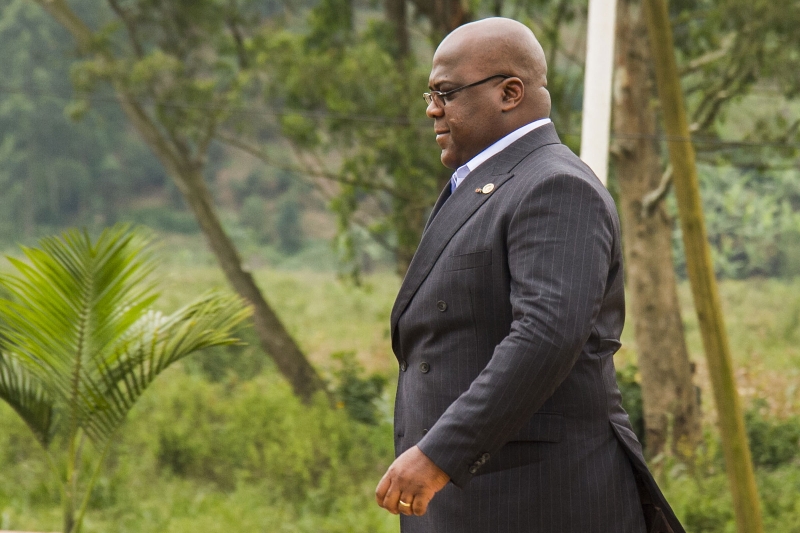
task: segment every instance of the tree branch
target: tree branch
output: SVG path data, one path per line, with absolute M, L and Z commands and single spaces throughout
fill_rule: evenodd
M 716 50 L 711 51 L 703 55 L 692 60 L 681 70 L 680 75 L 683 76 L 696 71 L 705 66 L 715 62 L 729 55 L 731 49 L 735 40 L 735 33 L 732 32 L 723 37 L 721 46 Z
M 653 213 L 660 202 L 665 198 L 669 191 L 672 181 L 672 176 L 673 170 L 671 165 L 670 164 L 664 172 L 657 188 L 647 193 L 642 199 L 642 209 L 641 214 L 642 218 L 649 218 Z
M 93 32 L 77 15 L 70 7 L 65 0 L 33 0 L 38 4 L 72 35 L 77 42 L 79 48 L 82 52 L 86 52 L 89 48 L 93 38 Z
M 236 0 L 230 0 L 229 5 L 231 13 L 230 17 L 226 18 L 226 25 L 230 31 L 236 45 L 237 56 L 240 68 L 245 69 L 249 68 L 249 60 L 244 43 L 244 39 L 240 29 L 236 15 L 238 12 L 238 8 Z
M 748 72 L 744 66 L 740 65 L 737 69 L 725 75 L 723 79 L 717 84 L 717 90 L 708 91 L 695 110 L 692 117 L 692 122 L 689 128 L 691 132 L 701 131 L 709 127 L 716 118 L 723 103 L 738 95 L 743 94 L 743 86 L 748 75 Z
M 123 22 L 126 28 L 131 45 L 137 58 L 141 60 L 144 56 L 144 49 L 139 40 L 138 37 L 135 25 L 126 12 L 119 4 L 117 0 L 107 0 L 111 8 Z

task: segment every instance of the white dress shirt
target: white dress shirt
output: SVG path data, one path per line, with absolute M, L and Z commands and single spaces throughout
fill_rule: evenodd
M 537 120 L 519 128 L 503 137 L 487 148 L 463 165 L 458 168 L 451 178 L 451 191 L 455 191 L 455 189 L 470 173 L 487 160 L 501 151 L 523 136 L 539 127 L 551 123 L 551 118 L 545 118 Z

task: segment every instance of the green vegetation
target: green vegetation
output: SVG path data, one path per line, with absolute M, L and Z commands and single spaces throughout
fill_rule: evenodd
M 554 121 L 567 145 L 577 150 L 583 74 L 582 55 L 586 2 L 527 0 L 448 1 L 466 10 L 461 21 L 439 19 L 431 1 L 302 0 L 165 2 L 72 0 L 67 3 L 94 31 L 92 50 L 109 49 L 118 60 L 110 62 L 82 52 L 68 33 L 32 0 L 7 0 L 0 9 L 0 191 L 0 246 L 7 247 L 78 224 L 96 230 L 123 219 L 169 233 L 163 248 L 170 264 L 158 272 L 165 296 L 155 305 L 168 314 L 206 289 L 227 286 L 174 182 L 119 108 L 112 88 L 99 80 L 120 79 L 160 130 L 183 139 L 177 151 L 195 153 L 225 230 L 303 351 L 328 379 L 339 409 L 299 404 L 262 350 L 251 327 L 236 332 L 248 345 L 215 347 L 177 364 L 141 398 L 113 444 L 92 493 L 85 525 L 86 532 L 281 531 L 396 531 L 396 520 L 373 505 L 372 489 L 391 459 L 390 397 L 396 364 L 389 348 L 388 314 L 400 281 L 388 269 L 403 271 L 417 242 L 426 211 L 449 172 L 441 167 L 421 98 L 433 45 L 454 24 L 500 11 L 534 27 L 547 51 Z M 722 289 L 740 392 L 744 400 L 768 528 L 778 533 L 800 531 L 798 432 L 800 365 L 800 282 L 790 280 L 800 274 L 800 178 L 795 167 L 800 131 L 797 120 L 796 13 L 789 0 L 768 3 L 695 1 L 671 2 L 699 156 L 703 201 L 718 275 L 728 279 Z M 694 533 L 734 530 L 696 319 L 686 285 L 681 295 L 688 340 L 703 403 L 706 440 L 696 464 L 683 466 L 667 455 L 653 463 L 680 516 Z M 55 530 L 60 522 L 59 494 L 34 439 L 11 409 L 0 401 L 0 528 Z M 617 358 L 623 390 L 636 425 L 642 422 L 631 327 Z M 360 286 L 337 280 L 335 263 Z M 676 244 L 676 267 L 683 270 L 682 248 Z M 86 463 L 101 457 L 87 446 Z M 403 6 L 402 17 L 385 9 Z
M 399 281 L 388 272 L 365 276 L 362 287 L 339 281 L 333 272 L 257 270 L 257 279 L 272 295 L 283 320 L 328 379 L 340 403 L 333 411 L 321 398 L 308 407 L 298 401 L 253 341 L 248 327 L 236 333 L 250 345 L 213 348 L 173 365 L 140 399 L 113 444 L 94 490 L 84 525 L 85 533 L 116 531 L 123 533 L 216 531 L 303 532 L 397 532 L 397 520 L 373 504 L 373 488 L 392 458 L 391 403 L 395 366 L 389 343 L 388 315 Z M 800 280 L 726 281 L 721 286 L 738 368 L 748 361 L 748 371 L 738 375 L 748 411 L 748 424 L 767 527 L 775 533 L 800 533 L 800 456 L 797 452 L 800 403 L 798 351 L 795 347 L 799 331 L 796 309 L 800 309 Z M 703 391 L 706 437 L 695 464 L 685 466 L 669 456 L 657 457 L 652 464 L 673 505 L 692 533 L 721 533 L 733 530 L 733 516 L 696 329 L 688 319 L 687 332 L 693 359 L 698 362 L 697 381 Z M 60 524 L 59 492 L 32 437 L 10 408 L 0 404 L 0 528 L 55 532 Z M 166 312 L 196 293 L 223 286 L 222 275 L 212 267 L 190 266 L 196 259 L 176 256 L 159 272 L 163 294 L 160 304 Z M 634 351 L 628 340 L 616 359 L 630 389 L 635 386 Z M 690 309 L 688 289 L 682 286 L 682 303 Z
M 235 344 L 229 332 L 249 315 L 249 310 L 237 297 L 207 294 L 168 316 L 150 309 L 157 296 L 149 279 L 155 267 L 144 237 L 122 225 L 105 231 L 95 240 L 77 230 L 40 241 L 39 248 L 23 248 L 25 260 L 10 259 L 17 272 L 0 276 L 0 286 L 10 296 L 0 299 L 0 398 L 6 402 L 27 425 L 58 481 L 63 508 L 63 533 L 79 533 L 94 487 L 108 451 L 128 413 L 147 387 L 168 367 L 192 353 L 209 347 Z M 96 455 L 87 461 L 86 443 L 93 445 Z

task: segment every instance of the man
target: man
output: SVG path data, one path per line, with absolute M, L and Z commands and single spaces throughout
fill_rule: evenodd
M 516 21 L 496 18 L 461 26 L 443 41 L 434 55 L 426 100 L 444 165 L 457 171 L 436 203 L 418 249 L 403 282 L 392 313 L 392 342 L 400 367 L 395 416 L 396 459 L 376 488 L 377 503 L 393 513 L 400 513 L 402 532 L 515 533 L 607 533 L 684 532 L 648 471 L 626 413 L 621 407 L 613 363 L 625 317 L 619 224 L 613 200 L 589 168 L 561 144 L 549 119 L 550 105 L 544 52 L 529 29 Z

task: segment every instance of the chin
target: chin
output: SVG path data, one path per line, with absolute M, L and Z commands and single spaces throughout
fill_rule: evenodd
M 448 154 L 446 150 L 443 150 L 440 158 L 443 165 L 449 169 L 456 170 L 461 164 L 454 160 L 451 154 Z

